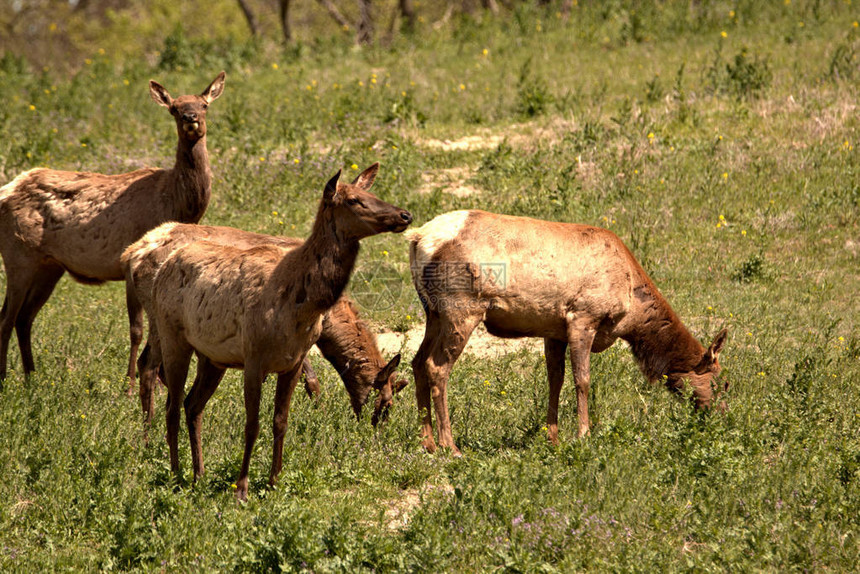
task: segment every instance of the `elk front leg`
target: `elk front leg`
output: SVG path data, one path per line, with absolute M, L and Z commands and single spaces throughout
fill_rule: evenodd
M 194 383 L 184 402 L 185 411 L 191 449 L 193 469 L 193 479 L 195 483 L 204 472 L 204 465 L 202 451 L 201 429 L 202 425 L 202 414 L 206 404 L 218 387 L 225 373 L 225 369 L 215 366 L 208 358 L 198 355 L 198 368 Z
M 547 418 L 547 435 L 550 442 L 554 445 L 558 444 L 558 414 L 560 393 L 564 382 L 565 368 L 565 353 L 567 346 L 567 342 L 548 338 L 544 339 L 545 357 L 549 386 L 549 398 Z
M 294 370 L 278 375 L 275 397 L 275 404 L 273 420 L 273 435 L 274 439 L 273 446 L 272 464 L 270 472 L 269 484 L 273 486 L 282 467 L 283 444 L 288 422 L 288 417 L 292 396 L 299 379 L 302 362 Z
M 177 478 L 181 478 L 178 451 L 178 434 L 180 423 L 180 410 L 183 403 L 184 391 L 192 350 L 186 343 L 178 341 L 174 342 L 163 340 L 165 347 L 163 348 L 165 376 L 168 389 L 168 400 L 166 412 L 167 441 L 169 445 L 171 469 Z
M 244 453 L 239 477 L 236 482 L 236 496 L 238 501 L 247 501 L 249 467 L 254 445 L 259 433 L 259 413 L 261 388 L 267 373 L 256 363 L 246 363 L 244 371 L 244 396 L 246 415 Z

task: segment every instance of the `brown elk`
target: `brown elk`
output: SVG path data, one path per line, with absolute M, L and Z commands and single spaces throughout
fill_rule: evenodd
M 208 105 L 222 94 L 226 75 L 222 71 L 200 95 L 186 95 L 173 99 L 164 87 L 154 81 L 150 81 L 150 95 L 155 102 L 169 109 L 176 122 L 178 138 L 175 166 L 171 169 L 146 168 L 119 175 L 107 175 L 85 172 L 71 172 L 40 168 L 24 172 L 0 190 L 0 250 L 7 275 L 7 288 L 0 318 L 0 381 L 6 377 L 8 346 L 13 327 L 16 331 L 25 375 L 35 370 L 31 344 L 31 324 L 65 271 L 85 285 L 124 279 L 119 259 L 124 249 L 147 231 L 166 221 L 198 222 L 206 210 L 210 197 L 211 173 L 206 144 L 206 117 Z M 142 311 L 133 294 L 126 292 L 132 347 L 136 349 L 142 339 Z M 134 361 L 129 362 L 129 377 L 134 378 Z
M 502 337 L 543 337 L 550 392 L 547 420 L 548 439 L 557 444 L 559 396 L 565 374 L 565 352 L 568 347 L 576 390 L 579 437 L 588 434 L 590 426 L 587 403 L 590 381 L 590 354 L 604 351 L 618 338 L 627 341 L 644 375 L 651 381 L 662 379 L 669 389 L 679 393 L 689 386 L 698 408 L 710 407 L 714 399 L 720 371 L 718 356 L 726 340 L 726 329 L 721 330 L 707 350 L 691 335 L 621 239 L 608 230 L 582 225 L 542 221 L 475 210 L 445 213 L 408 233 L 412 277 L 427 316 L 425 337 L 412 363 L 418 407 L 422 415 L 422 437 L 425 450 L 435 452 L 431 414 L 431 397 L 435 408 L 439 445 L 460 454 L 453 440 L 447 406 L 447 382 L 452 368 L 476 326 L 483 321 L 489 333 Z
M 185 406 L 195 480 L 203 471 L 200 431 L 202 412 L 228 367 L 243 368 L 246 416 L 244 456 L 236 486 L 238 499 L 247 499 L 250 457 L 259 431 L 260 390 L 267 373 L 277 373 L 273 427 L 274 442 L 269 482 L 273 485 L 282 466 L 282 450 L 291 398 L 307 351 L 319 337 L 323 316 L 341 296 L 355 264 L 361 238 L 388 231 L 402 232 L 413 219 L 410 213 L 384 202 L 368 191 L 377 174 L 378 164 L 371 165 L 350 184 L 338 184 L 340 171 L 326 185 L 310 236 L 300 247 L 287 251 L 269 245 L 245 249 L 201 240 L 179 248 L 164 261 L 155 276 L 152 288 L 153 312 L 159 338 L 168 393 L 167 434 L 172 472 L 179 476 L 178 442 L 179 412 L 191 355 L 198 355 L 198 374 Z
M 147 427 L 153 413 L 153 393 L 156 377 L 161 365 L 161 353 L 157 330 L 153 319 L 151 293 L 153 280 L 160 266 L 176 249 L 200 240 L 245 249 L 268 245 L 288 251 L 299 247 L 305 242 L 300 238 L 278 237 L 254 233 L 228 227 L 196 225 L 169 222 L 149 231 L 139 240 L 127 248 L 121 259 L 128 289 L 134 293 L 149 317 L 149 332 L 144 349 L 137 361 L 140 373 L 139 394 Z M 358 419 L 372 389 L 377 389 L 379 394 L 372 417 L 374 425 L 384 416 L 395 394 L 407 384 L 403 379 L 397 380 L 395 371 L 400 359 L 399 354 L 386 365 L 376 343 L 375 335 L 361 319 L 351 301 L 344 295 L 324 316 L 320 338 L 316 343 L 323 355 L 336 368 L 344 383 L 353 409 Z M 318 379 L 306 358 L 302 370 L 306 378 L 306 389 L 310 395 L 319 393 Z

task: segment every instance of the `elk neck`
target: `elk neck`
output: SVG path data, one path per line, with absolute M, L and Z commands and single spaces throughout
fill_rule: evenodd
M 181 136 L 177 147 L 176 162 L 172 173 L 174 190 L 179 192 L 174 198 L 176 219 L 183 222 L 196 223 L 200 220 L 210 200 L 212 176 L 206 142 L 206 135 L 192 143 Z
M 649 299 L 645 301 L 641 310 L 642 318 L 624 338 L 630 344 L 632 352 L 645 376 L 653 381 L 671 372 L 689 372 L 698 364 L 704 353 L 704 349 L 683 324 L 680 319 L 659 292 L 652 286 L 653 290 Z
M 298 299 L 304 298 L 307 302 L 323 311 L 330 309 L 340 297 L 350 278 L 359 250 L 359 239 L 344 232 L 330 208 L 322 200 L 311 234 L 302 246 L 296 250 L 296 260 L 300 267 L 294 269 L 298 274 L 304 287 L 297 295 Z

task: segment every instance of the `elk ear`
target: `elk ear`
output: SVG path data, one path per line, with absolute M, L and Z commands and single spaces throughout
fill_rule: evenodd
M 376 377 L 376 380 L 379 384 L 384 385 L 399 366 L 401 360 L 401 356 L 399 353 L 389 361 L 379 372 Z
M 154 80 L 150 80 L 150 94 L 153 101 L 158 104 L 165 107 L 170 108 L 174 100 L 163 86 Z
M 201 97 L 210 103 L 219 97 L 223 93 L 226 78 L 226 74 L 223 70 L 201 94 Z
M 380 163 L 376 162 L 356 177 L 352 184 L 364 191 L 368 191 L 373 184 L 377 175 Z
M 398 379 L 395 383 L 395 387 L 393 390 L 394 394 L 397 394 L 407 386 L 408 386 L 408 381 L 405 379 Z
M 332 201 L 337 194 L 337 186 L 342 170 L 338 170 L 338 171 L 327 183 L 325 187 L 324 192 L 323 198 L 328 201 Z
M 714 363 L 717 359 L 727 339 L 727 328 L 723 328 L 715 337 L 712 343 L 705 353 L 702 361 L 710 364 Z

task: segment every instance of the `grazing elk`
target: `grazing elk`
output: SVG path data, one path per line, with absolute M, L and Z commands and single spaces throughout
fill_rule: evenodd
M 156 377 L 162 363 L 157 328 L 154 322 L 151 294 L 153 280 L 160 266 L 176 249 L 200 240 L 245 249 L 267 245 L 288 251 L 299 247 L 305 242 L 298 238 L 278 237 L 254 233 L 228 227 L 196 225 L 168 222 L 148 232 L 139 240 L 127 248 L 120 259 L 126 279 L 127 287 L 141 303 L 149 319 L 149 334 L 143 351 L 137 360 L 139 372 L 139 394 L 147 428 L 154 410 L 153 393 Z M 316 343 L 323 355 L 337 370 L 349 395 L 352 407 L 358 419 L 372 389 L 377 389 L 379 394 L 372 417 L 374 426 L 384 415 L 393 400 L 393 395 L 405 386 L 405 380 L 397 380 L 395 371 L 400 359 L 399 354 L 386 365 L 376 343 L 375 335 L 360 318 L 352 302 L 344 295 L 324 316 L 320 338 Z M 318 381 L 306 358 L 303 367 L 308 395 L 319 394 Z
M 435 408 L 439 444 L 459 454 L 452 435 L 447 406 L 447 383 L 451 369 L 476 326 L 483 321 L 489 333 L 502 337 L 543 337 L 550 390 L 547 423 L 549 441 L 557 444 L 559 396 L 565 374 L 565 352 L 568 347 L 576 389 L 579 437 L 589 433 L 588 398 L 590 379 L 590 354 L 604 351 L 619 337 L 627 341 L 642 371 L 649 380 L 663 379 L 668 388 L 679 393 L 689 384 L 698 408 L 708 408 L 714 400 L 720 368 L 718 356 L 726 340 L 726 329 L 721 330 L 707 350 L 692 336 L 625 245 L 614 233 L 600 228 L 501 215 L 476 210 L 445 213 L 408 233 L 412 277 L 427 316 L 425 337 L 412 363 L 418 407 L 422 415 L 422 437 L 425 450 L 435 452 L 431 414 L 431 397 Z
M 273 485 L 281 469 L 283 444 L 291 398 L 307 351 L 319 337 L 323 316 L 341 296 L 355 264 L 361 238 L 388 231 L 402 232 L 413 219 L 410 213 L 384 202 L 369 192 L 379 167 L 375 163 L 349 184 L 339 184 L 340 171 L 326 185 L 310 236 L 301 246 L 289 251 L 267 245 L 245 249 L 201 240 L 179 248 L 164 261 L 155 276 L 151 294 L 169 398 L 167 412 L 167 434 L 172 472 L 179 476 L 178 440 L 179 414 L 191 354 L 198 355 L 198 374 L 185 405 L 195 480 L 203 473 L 200 431 L 202 412 L 228 367 L 243 368 L 246 416 L 244 456 L 236 486 L 238 499 L 247 499 L 249 462 L 259 430 L 260 391 L 267 373 L 277 373 L 273 427 L 274 442 L 269 482 Z
M 178 140 L 175 166 L 171 169 L 146 168 L 119 175 L 106 175 L 84 172 L 71 172 L 40 168 L 24 172 L 0 190 L 0 250 L 7 275 L 7 288 L 0 318 L 0 382 L 6 376 L 8 347 L 13 326 L 17 333 L 24 373 L 35 371 L 31 345 L 31 324 L 65 271 L 84 284 L 96 284 L 124 278 L 120 265 L 120 256 L 125 248 L 149 230 L 166 221 L 198 222 L 206 210 L 210 197 L 211 172 L 206 145 L 206 117 L 208 105 L 222 94 L 226 75 L 222 71 L 200 95 L 186 95 L 173 99 L 164 87 L 154 81 L 149 82 L 152 100 L 168 109 L 176 121 Z M 142 310 L 132 293 L 127 293 L 131 346 L 136 349 L 142 339 Z M 129 378 L 134 378 L 134 361 L 129 361 Z

